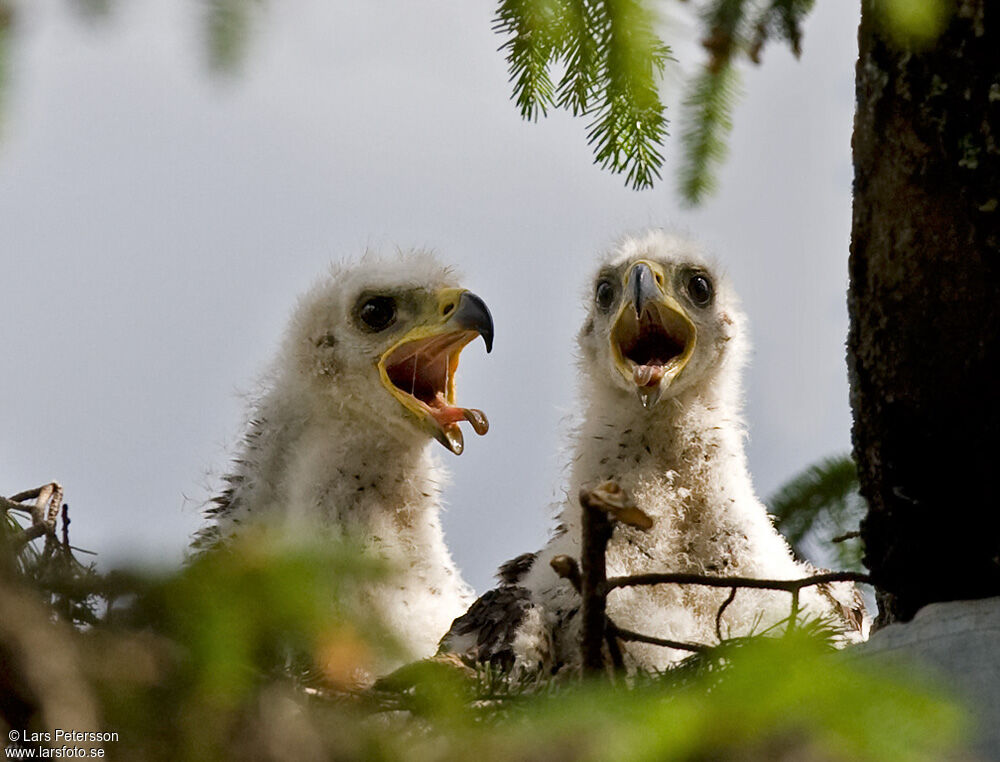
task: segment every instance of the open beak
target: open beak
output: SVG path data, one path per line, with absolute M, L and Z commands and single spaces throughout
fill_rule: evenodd
M 437 307 L 434 317 L 412 329 L 379 359 L 380 378 L 387 389 L 416 417 L 423 428 L 454 454 L 461 454 L 464 448 L 464 438 L 457 422 L 467 420 L 479 436 L 485 434 L 490 426 L 485 414 L 480 410 L 455 406 L 455 376 L 461 350 L 478 336 L 482 336 L 488 352 L 492 350 L 493 324 L 489 310 L 479 297 L 463 289 L 444 289 L 437 293 Z
M 694 351 L 696 336 L 695 326 L 679 303 L 663 289 L 664 275 L 656 264 L 642 260 L 636 263 L 627 274 L 623 301 L 611 333 L 611 345 L 616 364 L 627 383 L 633 384 L 644 407 L 651 408 L 683 369 Z

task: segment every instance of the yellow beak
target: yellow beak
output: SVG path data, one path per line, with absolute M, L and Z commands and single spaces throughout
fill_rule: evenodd
M 485 434 L 489 425 L 485 414 L 479 410 L 455 406 L 455 377 L 461 350 L 478 336 L 482 336 L 489 353 L 493 339 L 493 322 L 486 304 L 477 296 L 466 290 L 450 288 L 437 292 L 424 317 L 381 356 L 378 363 L 380 377 L 384 386 L 415 418 L 418 425 L 456 455 L 464 450 L 464 439 L 457 422 L 464 420 L 469 421 L 479 435 Z
M 654 406 L 662 394 L 680 375 L 693 353 L 696 341 L 696 327 L 682 306 L 667 290 L 665 274 L 657 264 L 641 259 L 633 265 L 625 276 L 624 295 L 610 337 L 613 356 L 617 367 L 627 383 L 633 384 L 644 407 L 649 408 Z

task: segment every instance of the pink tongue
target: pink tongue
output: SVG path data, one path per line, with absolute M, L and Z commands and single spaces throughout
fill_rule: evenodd
M 484 413 L 479 410 L 447 405 L 443 400 L 443 396 L 439 394 L 435 405 L 431 407 L 431 415 L 444 428 L 463 420 L 469 421 L 477 434 L 482 435 L 488 431 L 489 423 Z
M 640 387 L 655 386 L 660 382 L 664 374 L 664 365 L 638 365 L 633 368 L 633 378 L 636 385 Z
M 431 414 L 436 421 L 443 427 L 453 424 L 465 419 L 464 409 L 459 407 L 445 406 L 438 408 L 432 408 Z

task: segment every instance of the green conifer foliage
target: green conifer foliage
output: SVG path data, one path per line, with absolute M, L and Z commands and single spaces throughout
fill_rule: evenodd
M 666 121 L 657 86 L 670 51 L 655 33 L 655 19 L 649 4 L 641 0 L 501 0 L 495 18 L 494 30 L 507 38 L 501 49 L 505 52 L 513 88 L 513 98 L 523 118 L 536 120 L 551 108 L 562 108 L 590 119 L 587 138 L 594 150 L 595 161 L 603 167 L 626 175 L 627 182 L 636 189 L 651 187 L 664 160 L 659 148 L 666 133 Z

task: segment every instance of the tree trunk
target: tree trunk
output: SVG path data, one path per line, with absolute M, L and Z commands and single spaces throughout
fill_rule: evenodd
M 882 37 L 872 0 L 863 0 L 857 71 L 857 107 L 853 143 L 855 178 L 849 297 L 851 323 L 848 341 L 854 452 L 869 512 L 862 526 L 867 563 L 880 594 L 881 622 L 907 620 L 929 602 L 1000 595 L 1000 298 L 1000 6 L 989 0 L 958 0 L 946 30 L 931 49 L 910 53 Z

